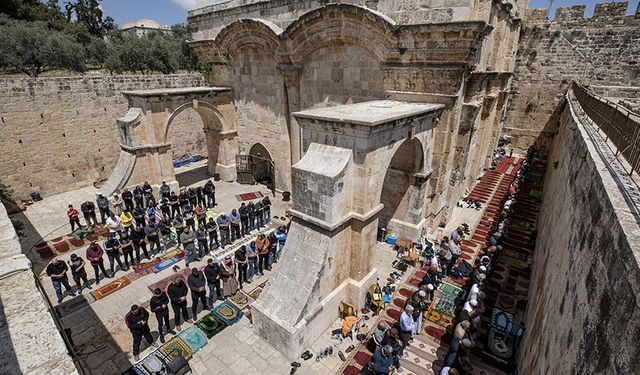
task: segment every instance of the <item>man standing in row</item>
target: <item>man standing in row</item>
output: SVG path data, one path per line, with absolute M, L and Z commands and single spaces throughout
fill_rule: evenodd
M 97 199 L 96 198 L 96 203 L 100 212 L 102 225 L 103 224 L 105 224 L 107 218 L 110 210 L 109 209 L 109 200 L 101 193 L 99 193 Z
M 214 260 L 210 258 L 207 262 L 207 266 L 204 268 L 204 272 L 207 282 L 209 288 L 209 292 L 208 303 L 209 307 L 213 307 L 214 299 L 214 295 L 216 301 L 221 298 L 225 298 L 222 295 L 220 281 L 221 283 L 220 274 L 220 267 L 218 263 L 214 262 Z
M 88 259 L 94 270 L 95 275 L 96 285 L 99 285 L 100 281 L 99 276 L 99 270 L 101 270 L 106 278 L 110 278 L 111 277 L 107 272 L 104 266 L 103 257 L 104 252 L 100 245 L 93 241 L 87 249 L 86 254 L 87 261 Z
M 195 250 L 195 246 L 194 241 L 196 238 L 195 233 L 191 232 L 188 226 L 185 226 L 183 232 L 179 235 L 179 240 L 183 247 L 185 254 L 185 266 L 188 267 L 190 262 L 194 261 L 197 256 L 194 256 Z
M 77 254 L 72 254 L 70 258 L 69 264 L 72 274 L 73 279 L 76 284 L 79 295 L 82 291 L 83 286 L 85 286 L 91 290 L 92 288 L 89 284 L 87 274 L 85 268 L 84 269 L 85 261 L 81 258 L 76 255 Z M 83 282 L 81 285 L 81 281 Z
M 153 291 L 154 295 L 150 301 L 150 308 L 153 313 L 154 311 L 158 324 L 159 338 L 161 343 L 165 343 L 164 336 L 164 332 L 163 327 L 167 326 L 166 327 L 166 332 L 173 334 L 176 333 L 170 328 L 169 309 L 168 307 L 169 303 L 169 299 L 167 295 L 160 288 L 157 288 Z
M 61 286 L 64 285 L 67 294 L 71 296 L 75 296 L 75 294 L 72 290 L 68 282 L 68 278 L 66 273 L 68 269 L 67 265 L 62 261 L 61 262 L 58 258 L 54 258 L 51 263 L 47 266 L 46 270 L 47 274 L 51 278 L 58 300 L 58 304 L 62 302 L 63 298 L 63 295 L 61 290 Z
M 187 295 L 188 289 L 186 285 L 181 277 L 176 277 L 167 289 L 167 293 L 171 303 L 174 313 L 174 319 L 177 331 L 181 331 L 181 324 L 180 313 L 182 313 L 182 317 L 189 323 L 193 323 L 193 320 L 189 319 L 187 307 Z
M 74 205 L 69 205 L 66 213 L 68 217 L 71 228 L 71 232 L 73 233 L 75 229 L 75 225 L 77 225 L 79 230 L 83 226 L 80 224 L 78 211 L 72 206 Z
M 206 291 L 206 277 L 197 268 L 193 268 L 191 274 L 188 278 L 188 284 L 191 291 L 192 303 L 192 318 L 197 321 L 197 309 L 199 301 L 201 301 L 203 306 L 203 310 L 207 310 Z
M 144 308 L 137 305 L 132 305 L 130 311 L 126 314 L 125 319 L 126 324 L 133 336 L 133 355 L 135 360 L 139 361 L 140 344 L 143 336 L 148 343 L 154 347 L 158 345 L 155 343 L 148 324 L 149 313 Z
M 88 227 L 97 225 L 97 219 L 95 211 L 95 205 L 92 201 L 87 201 L 81 204 L 81 210 L 83 213 L 84 218 Z

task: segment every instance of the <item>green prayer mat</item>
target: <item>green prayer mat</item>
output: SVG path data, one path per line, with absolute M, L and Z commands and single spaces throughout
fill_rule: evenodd
M 209 339 L 219 333 L 227 327 L 228 327 L 227 323 L 222 320 L 212 313 L 209 313 L 195 323 L 195 326 L 199 328 L 203 332 L 204 332 Z

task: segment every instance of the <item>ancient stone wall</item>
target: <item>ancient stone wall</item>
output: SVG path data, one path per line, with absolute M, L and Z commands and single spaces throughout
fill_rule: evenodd
M 169 140 L 172 144 L 171 149 L 173 156 L 173 160 L 187 155 L 194 155 L 207 156 L 207 144 L 204 130 L 205 125 L 200 115 L 194 109 L 188 108 L 177 115 L 170 124 L 169 136 Z
M 629 86 L 640 86 L 640 44 L 637 39 L 640 34 L 640 8 L 636 11 L 636 15 L 626 16 L 627 2 L 615 2 L 597 5 L 592 18 L 584 18 L 585 6 L 564 7 L 558 8 L 554 21 L 547 21 L 547 9 L 531 9 L 526 12 L 525 23 L 520 35 L 516 66 L 503 134 L 512 137 L 512 145 L 517 148 L 524 149 L 535 141 L 538 134 L 543 131 L 551 114 L 572 80 L 588 85 Z M 617 96 L 610 90 L 611 96 Z
M 198 74 L 85 77 L 80 76 L 72 77 L 41 78 L 33 80 L 26 78 L 0 78 L 0 138 L 2 145 L 0 156 L 0 178 L 3 183 L 11 185 L 17 198 L 27 197 L 32 190 L 38 190 L 44 196 L 84 187 L 108 177 L 118 159 L 119 151 L 116 119 L 124 115 L 128 108 L 127 101 L 119 91 L 171 87 L 204 86 L 203 78 Z M 193 125 L 188 114 L 181 114 L 172 128 L 173 135 L 185 130 L 194 136 L 201 133 L 202 125 Z M 195 151 L 190 140 L 189 144 L 178 144 L 177 155 Z M 186 130 L 194 127 L 201 129 L 197 131 Z M 197 138 L 193 143 L 200 144 Z
M 615 161 L 610 150 L 593 141 L 588 133 L 597 134 L 593 128 L 582 125 L 576 120 L 567 103 L 552 128 L 557 131 L 551 150 L 538 226 L 537 244 L 534 257 L 526 319 L 526 329 L 521 350 L 519 373 L 525 374 L 636 374 L 640 348 L 636 339 L 640 333 L 640 305 L 637 294 L 640 289 L 640 230 L 637 211 L 638 197 L 629 196 L 621 187 L 630 188 L 625 174 L 615 174 Z
M 0 374 L 62 374 L 77 375 L 78 373 L 73 361 L 48 309 L 48 305 L 41 290 L 36 286 L 37 281 L 31 267 L 31 262 L 24 256 L 17 236 L 4 205 L 0 202 Z
M 195 29 L 194 39 L 213 39 L 224 26 L 236 20 L 244 18 L 257 18 L 269 21 L 281 28 L 284 29 L 303 14 L 330 3 L 345 3 L 363 6 L 386 15 L 400 24 L 439 23 L 456 22 L 474 20 L 489 20 L 494 2 L 506 8 L 515 17 L 521 17 L 525 6 L 525 0 L 502 0 L 498 2 L 491 0 L 413 0 L 409 1 L 401 0 L 234 0 L 213 3 L 206 0 L 198 4 L 200 8 L 189 12 L 188 17 L 189 24 Z

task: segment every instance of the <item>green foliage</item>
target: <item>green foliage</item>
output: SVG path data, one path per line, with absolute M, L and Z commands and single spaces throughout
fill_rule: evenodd
M 75 2 L 69 1 L 65 3 L 66 20 L 69 24 L 75 15 L 76 22 L 84 25 L 91 34 L 101 36 L 105 34 L 111 30 L 115 29 L 115 25 L 114 20 L 110 17 L 103 18 L 103 13 L 100 7 L 100 0 L 76 0 Z
M 85 70 L 84 58 L 85 52 L 82 44 L 77 42 L 71 35 L 49 28 L 45 22 L 39 21 L 30 22 L 10 19 L 0 14 L 0 64 L 0 68 L 7 69 L 13 69 L 24 73 L 32 77 L 36 77 L 47 69 L 56 68 L 68 69 L 80 72 Z

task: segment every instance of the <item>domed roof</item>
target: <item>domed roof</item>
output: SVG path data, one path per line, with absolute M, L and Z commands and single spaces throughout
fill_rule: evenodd
M 127 29 L 136 27 L 155 28 L 155 29 L 164 28 L 161 24 L 154 20 L 150 19 L 141 19 L 134 22 L 130 22 L 126 23 L 121 26 L 121 29 Z

